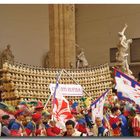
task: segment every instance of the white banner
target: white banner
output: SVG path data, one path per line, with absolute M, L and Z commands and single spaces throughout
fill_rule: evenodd
M 59 86 L 57 90 L 59 90 L 59 92 L 61 92 L 63 96 L 83 96 L 83 90 L 81 85 L 67 84 L 59 84 Z M 49 89 L 50 87 L 51 94 L 53 94 L 55 89 L 56 84 L 50 84 Z
M 98 98 L 92 105 L 92 120 L 94 124 L 95 122 L 95 118 L 97 117 L 101 117 L 99 118 L 103 119 L 103 108 L 106 96 L 109 91 L 108 89 L 107 91 Z
M 131 86 L 128 82 L 124 81 L 125 80 L 121 77 L 115 77 L 116 83 L 116 87 L 114 88 L 116 88 L 118 92 L 122 92 L 123 96 L 132 100 L 137 104 L 140 105 L 140 87 L 138 86 L 135 87 L 135 88 Z

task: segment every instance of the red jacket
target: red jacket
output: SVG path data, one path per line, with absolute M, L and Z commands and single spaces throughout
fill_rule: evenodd
M 116 136 L 120 136 L 121 132 L 121 127 L 116 124 L 121 120 L 116 116 L 112 116 L 112 114 L 109 119 L 109 122 L 113 130 L 113 135 Z
M 81 132 L 83 133 L 87 133 L 87 131 L 85 125 L 81 124 L 77 124 L 76 129 Z
M 55 126 L 56 127 L 50 127 L 46 129 L 47 136 L 57 136 L 61 131 L 61 129 Z

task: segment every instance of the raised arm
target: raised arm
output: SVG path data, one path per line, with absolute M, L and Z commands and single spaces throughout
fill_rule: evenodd
M 120 32 L 123 36 L 124 34 L 124 33 L 128 26 L 126 23 L 125 26 L 121 32 Z

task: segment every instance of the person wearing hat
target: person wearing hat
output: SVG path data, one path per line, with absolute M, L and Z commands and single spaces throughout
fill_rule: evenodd
M 50 127 L 49 125 L 49 121 L 51 118 L 51 117 L 50 113 L 46 110 L 45 109 L 42 113 L 42 118 L 43 124 L 44 124 L 46 129 Z
M 45 136 L 46 135 L 46 131 L 45 126 L 42 121 L 42 114 L 38 113 L 34 113 L 32 116 L 32 119 L 35 123 L 36 124 L 35 129 L 35 135 L 38 136 Z
M 36 126 L 35 122 L 33 120 L 29 120 L 29 121 L 25 127 L 26 135 L 29 136 L 37 136 L 35 134 Z
M 8 115 L 3 115 L 2 118 L 1 131 L 1 136 L 10 136 L 10 131 L 8 127 L 9 121 L 10 116 Z
M 44 107 L 41 101 L 38 101 L 37 106 L 35 108 L 35 113 L 40 113 L 41 115 Z
M 24 127 L 22 123 L 22 120 L 23 122 L 25 118 L 24 117 L 24 112 L 21 110 L 17 110 L 15 113 L 15 118 L 16 118 L 14 122 L 12 124 L 10 128 L 11 132 L 11 136 L 26 136 L 26 133 Z

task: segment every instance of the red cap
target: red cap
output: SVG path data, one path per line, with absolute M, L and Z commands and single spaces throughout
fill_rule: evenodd
M 23 115 L 24 111 L 23 113 L 23 110 L 17 110 L 14 115 L 16 116 L 14 117 L 21 115 Z
M 38 103 L 36 107 L 34 108 L 37 109 L 43 109 L 44 107 L 41 101 L 38 101 Z
M 35 113 L 32 115 L 32 119 L 35 121 L 40 120 L 42 115 L 39 113 Z

